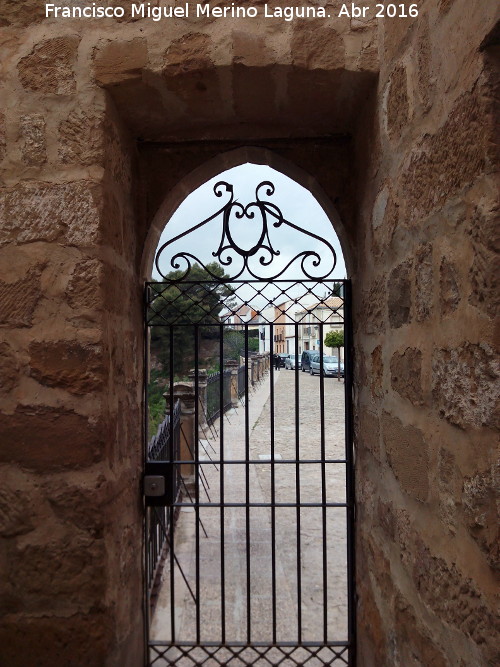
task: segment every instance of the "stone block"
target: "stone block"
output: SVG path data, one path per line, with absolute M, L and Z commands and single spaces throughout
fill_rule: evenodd
M 357 432 L 357 449 L 360 450 L 365 449 L 371 452 L 376 459 L 380 461 L 380 430 L 379 419 L 377 415 L 367 409 L 363 408 L 360 413 L 359 418 L 359 422 Z
M 465 186 L 470 185 L 485 170 L 488 140 L 490 128 L 484 121 L 481 102 L 476 93 L 466 93 L 460 97 L 444 125 L 434 135 L 426 135 L 420 144 L 415 146 L 401 177 L 401 190 L 405 197 L 406 221 L 408 225 L 415 223 L 420 225 L 422 218 L 434 211 L 439 210 Z
M 396 391 L 404 398 L 408 399 L 413 405 L 424 405 L 424 399 L 421 373 L 422 359 L 422 354 L 420 350 L 413 348 L 406 348 L 403 353 L 395 352 L 392 357 L 390 366 L 391 374 L 391 386 Z
M 85 109 L 77 109 L 59 124 L 59 147 L 58 154 L 61 161 L 66 164 L 71 163 L 83 165 L 102 165 L 104 160 L 104 124 L 103 117 Z
M 394 139 L 399 139 L 402 131 L 407 125 L 409 117 L 409 106 L 407 84 L 407 77 L 406 68 L 401 65 L 397 65 L 390 77 L 386 111 L 387 117 L 387 128 L 389 136 Z
M 0 440 L 3 444 L 0 454 L 0 463 L 16 463 L 26 469 L 43 472 L 86 467 L 102 459 L 104 448 L 104 436 L 102 426 L 69 409 L 40 406 L 19 406 L 13 414 L 4 414 L 0 422 Z
M 0 326 L 17 327 L 29 327 L 32 323 L 34 312 L 41 296 L 41 285 L 40 281 L 41 267 L 32 267 L 23 279 L 11 283 L 7 283 L 0 280 Z M 12 365 L 4 356 L 4 363 Z M 7 385 L 9 383 L 9 373 L 6 378 Z M 4 355 L 7 353 L 4 347 Z M 10 372 L 12 374 L 12 366 Z
M 17 386 L 19 378 L 19 364 L 15 352 L 9 344 L 3 341 L 0 345 L 0 395 L 6 396 Z M 0 304 L 2 300 L 1 293 L 0 295 Z
M 293 56 L 293 66 L 311 70 L 315 69 L 330 70 L 342 69 L 345 65 L 346 51 L 344 41 L 341 35 L 330 26 L 325 26 L 322 20 L 309 21 L 311 29 L 305 30 L 298 28 L 294 29 L 291 42 L 291 52 Z
M 0 189 L 0 245 L 8 243 L 29 243 L 38 241 L 53 242 L 63 242 L 83 246 L 92 245 L 98 240 L 101 201 L 100 197 L 101 193 L 100 187 L 92 181 L 77 181 L 59 184 L 40 182 L 23 182 L 11 187 Z
M 489 345 L 465 343 L 456 348 L 443 348 L 435 350 L 432 359 L 432 392 L 435 406 L 442 418 L 463 429 L 471 427 L 497 427 L 500 422 L 499 408 L 500 386 L 499 378 L 500 370 L 497 356 Z
M 412 302 L 411 295 L 411 275 L 412 261 L 408 260 L 395 268 L 390 275 L 387 283 L 388 305 L 389 322 L 392 328 L 398 328 L 411 321 L 411 306 Z
M 33 509 L 31 505 L 30 499 L 25 492 L 11 487 L 4 480 L 3 484 L 0 488 L 0 537 L 5 538 L 13 537 L 31 532 L 35 527 L 35 523 Z
M 76 613 L 70 616 L 61 615 L 43 616 L 36 618 L 10 616 L 4 619 L 0 631 L 0 663 L 12 667 L 25 667 L 30 664 L 39 667 L 55 667 L 56 665 L 89 666 L 105 665 L 113 642 L 111 617 L 95 610 L 90 615 Z
M 498 638 L 500 634 L 500 620 L 495 610 L 491 608 L 473 580 L 461 573 L 455 564 L 433 555 L 427 545 L 417 538 L 414 550 L 411 574 L 421 600 L 434 612 L 441 622 L 451 625 L 476 643 L 484 657 L 485 664 L 496 664 L 500 655 Z
M 265 39 L 261 33 L 247 32 L 240 30 L 235 30 L 232 32 L 233 44 L 233 62 L 244 65 L 248 67 L 265 67 L 268 62 L 268 53 L 265 44 Z
M 122 41 L 114 40 L 98 45 L 93 55 L 95 80 L 100 85 L 114 85 L 142 77 L 142 69 L 147 65 L 148 59 L 147 39 L 142 37 L 138 37 L 131 40 Z
M 491 469 L 471 477 L 465 478 L 463 483 L 462 502 L 468 531 L 485 554 L 489 564 L 495 571 L 500 571 L 500 528 L 498 520 L 500 505 L 500 464 L 496 463 Z
M 32 114 L 30 115 L 22 115 L 20 118 L 20 132 L 22 144 L 21 149 L 22 159 L 25 164 L 29 166 L 40 166 L 45 163 L 47 159 L 45 130 L 46 124 L 43 114 Z
M 448 261 L 445 257 L 442 257 L 440 267 L 440 306 L 441 314 L 444 316 L 448 315 L 455 311 L 459 304 L 460 300 L 460 294 L 458 284 L 458 279 L 457 272 L 453 264 Z
M 190 72 L 201 71 L 215 67 L 210 54 L 211 44 L 211 39 L 207 34 L 201 33 L 188 33 L 181 38 L 173 41 L 166 51 L 164 57 L 164 62 L 163 73 L 168 76 L 171 77 Z
M 429 490 L 429 458 L 428 445 L 424 438 L 423 433 L 412 425 L 404 425 L 400 419 L 384 412 L 382 419 L 382 435 L 388 462 L 400 484 L 403 491 L 417 500 L 423 502 L 427 501 Z
M 415 269 L 414 273 L 415 287 L 415 310 L 416 320 L 420 322 L 425 321 L 430 315 L 433 309 L 434 291 L 433 269 L 432 262 L 432 248 L 431 244 L 424 244 L 419 246 L 415 254 Z
M 452 667 L 446 656 L 447 652 L 437 641 L 432 632 L 433 628 L 426 628 L 417 618 L 416 611 L 408 601 L 399 592 L 395 598 L 394 613 L 394 623 L 399 632 L 398 645 L 396 649 L 398 664 L 403 666 L 417 665 L 437 667 Z
M 484 312 L 491 318 L 495 318 L 500 310 L 500 228 L 498 224 L 498 213 L 496 200 L 483 211 L 477 206 L 468 224 L 467 232 L 471 239 L 474 256 L 469 271 L 469 278 L 471 287 L 469 302 Z
M 379 398 L 383 396 L 383 382 L 384 366 L 382 356 L 382 346 L 378 345 L 371 353 L 371 391 L 373 396 Z
M 68 284 L 66 295 L 67 301 L 71 308 L 79 311 L 83 309 L 97 309 L 102 306 L 100 289 L 102 278 L 102 264 L 99 260 L 93 259 L 89 259 L 77 263 Z
M 0 27 L 12 26 L 21 27 L 25 27 L 31 24 L 40 22 L 44 19 L 45 13 L 44 5 L 40 4 L 37 0 L 26 0 L 21 3 L 16 0 L 2 0 L 0 19 Z
M 22 58 L 18 64 L 18 73 L 20 81 L 25 89 L 47 94 L 69 95 L 76 91 L 76 83 L 74 69 L 80 37 L 73 35 L 68 35 L 44 40 L 35 45 L 30 54 Z
M 5 114 L 0 111 L 0 162 L 4 159 L 6 151 L 6 135 Z
M 366 334 L 372 334 L 380 332 L 384 329 L 386 318 L 385 300 L 386 280 L 385 275 L 373 280 L 372 285 L 369 290 L 364 292 L 363 297 L 363 327 Z
M 111 499 L 111 491 L 110 486 L 101 475 L 94 483 L 87 486 L 72 485 L 60 480 L 51 481 L 44 484 L 44 490 L 47 498 L 56 516 L 64 523 L 70 523 L 80 530 L 87 532 L 94 538 L 102 538 L 106 521 L 103 512 L 103 508 Z
M 101 347 L 94 345 L 84 345 L 75 341 L 40 342 L 35 341 L 30 344 L 29 350 L 30 358 L 30 375 L 43 385 L 63 389 L 76 395 L 81 395 L 98 390 L 102 387 L 105 380 L 104 373 L 103 353 Z

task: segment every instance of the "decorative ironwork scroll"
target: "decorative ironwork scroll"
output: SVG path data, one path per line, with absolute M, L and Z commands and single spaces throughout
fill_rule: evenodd
M 159 248 L 155 260 L 156 269 L 163 279 L 170 280 L 159 265 L 166 263 L 171 269 L 182 272 L 173 282 L 178 282 L 188 278 L 193 264 L 199 264 L 214 280 L 221 281 L 220 277 L 211 272 L 209 267 L 192 253 L 185 251 L 176 252 L 169 258 L 169 251 L 175 243 L 207 225 L 218 218 L 222 221 L 221 238 L 217 249 L 211 253 L 221 266 L 234 268 L 234 275 L 223 280 L 229 282 L 246 276 L 258 280 L 272 281 L 284 276 L 293 263 L 299 264 L 305 278 L 320 281 L 325 279 L 331 275 L 336 265 L 336 254 L 332 245 L 325 239 L 285 219 L 279 207 L 266 199 L 274 195 L 275 187 L 271 181 L 263 181 L 256 188 L 254 201 L 244 205 L 234 199 L 234 187 L 225 181 L 220 181 L 215 184 L 213 190 L 216 197 L 221 198 L 226 194 L 228 199 L 221 208 L 201 222 L 166 242 Z M 282 252 L 273 246 L 270 235 L 270 225 L 276 229 L 288 227 L 304 235 L 304 242 L 316 241 L 315 249 L 304 249 L 299 252 L 273 275 L 261 275 L 259 271 L 264 267 L 269 267 Z M 261 225 L 259 232 L 255 236 L 259 239 L 250 247 L 245 249 L 234 238 L 233 227 L 234 223 L 241 220 Z

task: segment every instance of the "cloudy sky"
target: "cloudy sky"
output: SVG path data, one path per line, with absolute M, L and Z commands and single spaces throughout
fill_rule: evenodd
M 264 187 L 260 191 L 260 199 L 278 206 L 286 220 L 329 242 L 334 249 L 337 257 L 336 266 L 330 277 L 340 279 L 346 277 L 345 266 L 339 241 L 330 221 L 310 192 L 286 176 L 266 166 L 245 164 L 222 173 L 205 183 L 187 197 L 174 214 L 166 226 L 160 239 L 159 248 L 168 241 L 198 224 L 221 208 L 231 195 L 222 188 L 222 197 L 216 197 L 213 188 L 218 181 L 225 181 L 234 186 L 234 200 L 245 206 L 255 200 L 256 187 L 263 181 L 271 181 L 275 187 L 275 194 L 268 196 Z M 268 222 L 269 239 L 273 249 L 279 251 L 267 268 L 259 263 L 260 256 L 269 257 L 269 253 L 259 252 L 249 260 L 250 267 L 261 277 L 271 277 L 280 272 L 298 254 L 305 251 L 316 251 L 321 259 L 320 267 L 314 269 L 309 258 L 306 262 L 306 269 L 310 272 L 318 271 L 322 274 L 329 274 L 332 267 L 332 257 L 327 245 L 285 224 L 275 229 L 272 223 L 277 219 L 269 215 Z M 216 259 L 212 254 L 218 250 L 222 235 L 222 214 L 211 221 L 167 247 L 161 254 L 160 265 L 162 272 L 166 274 L 172 270 L 170 259 L 178 252 L 188 252 L 206 265 Z M 256 207 L 254 218 L 237 219 L 234 208 L 229 225 L 235 243 L 247 250 L 256 245 L 263 227 L 262 216 Z M 300 280 L 305 278 L 299 260 L 294 262 L 281 277 Z M 226 251 L 225 256 L 231 255 L 234 261 L 225 270 L 234 276 L 242 265 L 242 258 L 233 251 Z M 161 279 L 155 268 L 153 279 Z M 179 260 L 180 268 L 185 268 L 185 261 Z M 251 277 L 244 273 L 240 279 Z

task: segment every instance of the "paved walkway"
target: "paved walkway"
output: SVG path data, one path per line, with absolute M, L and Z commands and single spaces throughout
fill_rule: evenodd
M 199 620 L 201 641 L 217 642 L 222 638 L 221 595 L 224 584 L 226 641 L 248 641 L 248 611 L 249 607 L 251 641 L 273 643 L 272 512 L 268 507 L 252 507 L 249 513 L 250 557 L 247 561 L 247 517 L 245 508 L 226 508 L 223 513 L 224 537 L 224 577 L 221 576 L 221 509 L 201 508 L 200 516 L 208 537 L 201 530 L 199 563 L 200 591 Z M 300 621 L 302 641 L 323 641 L 326 623 L 328 640 L 345 640 L 347 623 L 345 508 L 301 508 L 300 513 L 300 564 L 297 563 L 297 510 L 293 507 L 279 507 L 274 512 L 275 538 L 276 640 L 296 642 L 299 628 L 297 587 L 301 587 Z M 251 503 L 270 503 L 272 496 L 272 467 L 269 461 L 272 423 L 271 416 L 270 378 L 269 374 L 250 396 L 247 406 L 250 437 L 250 459 L 259 462 L 249 466 L 249 494 Z M 295 372 L 283 370 L 274 373 L 274 436 L 276 461 L 295 459 L 296 437 Z M 319 459 L 321 454 L 320 403 L 320 377 L 298 372 L 299 396 L 300 460 Z M 298 478 L 300 482 L 300 502 L 322 502 L 322 465 L 308 463 L 294 464 L 276 463 L 274 491 L 276 503 L 296 503 Z M 328 377 L 324 382 L 325 451 L 327 459 L 344 459 L 344 383 Z M 193 591 L 196 585 L 195 512 L 191 507 L 181 509 L 175 536 L 175 553 Z M 176 566 L 175 574 L 176 640 L 192 641 L 196 640 L 196 608 Z M 245 459 L 245 407 L 226 414 L 223 426 L 224 459 Z M 220 425 L 216 424 L 205 443 L 207 464 L 203 466 L 211 503 L 220 501 L 221 468 L 210 463 L 208 456 L 218 460 L 220 453 Z M 169 568 L 167 564 L 151 632 L 151 639 L 166 640 L 171 639 Z M 246 465 L 224 465 L 224 502 L 246 502 Z M 345 502 L 345 465 L 330 463 L 324 466 L 326 502 Z M 209 659 L 202 664 L 246 664 L 232 657 L 227 663 Z M 175 663 L 182 666 L 196 664 L 190 658 L 182 658 Z M 307 665 L 332 664 L 313 659 Z M 248 571 L 250 582 L 250 603 L 247 595 Z M 207 495 L 200 491 L 200 501 L 207 502 Z M 297 664 L 286 658 L 282 665 Z

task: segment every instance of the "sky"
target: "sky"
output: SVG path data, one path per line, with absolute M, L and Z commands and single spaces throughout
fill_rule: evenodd
M 259 191 L 261 199 L 278 206 L 286 220 L 330 243 L 334 248 L 337 258 L 336 268 L 329 277 L 341 279 L 347 276 L 339 240 L 328 217 L 311 193 L 293 180 L 268 166 L 249 164 L 244 164 L 224 172 L 200 186 L 183 201 L 166 225 L 158 247 L 206 219 L 218 210 L 229 200 L 230 194 L 221 187 L 222 197 L 215 196 L 213 188 L 218 181 L 225 181 L 234 187 L 234 200 L 244 205 L 254 201 L 256 188 L 263 181 L 271 181 L 275 187 L 275 193 L 268 196 L 264 187 Z M 280 252 L 267 268 L 259 263 L 260 256 L 271 257 L 268 252 L 259 252 L 249 259 L 250 268 L 261 277 L 270 277 L 280 272 L 295 256 L 304 251 L 317 251 L 322 261 L 316 272 L 322 269 L 321 274 L 329 274 L 332 267 L 331 253 L 324 243 L 284 224 L 276 229 L 272 224 L 277 219 L 268 215 L 269 238 L 272 248 Z M 183 237 L 166 248 L 160 256 L 160 268 L 165 275 L 172 270 L 170 259 L 178 252 L 188 252 L 205 264 L 217 260 L 212 254 L 218 250 L 222 235 L 222 214 L 218 217 Z M 234 208 L 229 223 L 230 231 L 236 244 L 247 250 L 256 244 L 263 228 L 262 216 L 256 208 L 253 220 L 246 217 L 237 220 Z M 224 269 L 233 276 L 242 265 L 242 259 L 235 251 L 227 251 L 221 257 L 233 256 L 233 263 Z M 282 278 L 305 279 L 299 260 L 292 264 Z M 306 269 L 310 272 L 315 270 L 310 259 L 306 261 Z M 154 279 L 161 279 L 155 267 L 153 274 Z M 180 268 L 184 269 L 186 265 L 183 260 L 179 260 Z M 245 272 L 240 279 L 251 277 Z M 292 289 L 292 296 L 298 295 Z M 273 288 L 268 288 L 268 296 Z

